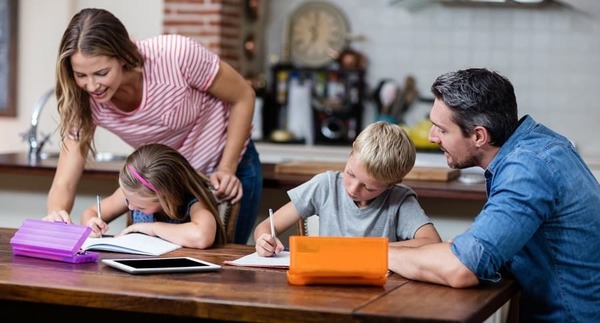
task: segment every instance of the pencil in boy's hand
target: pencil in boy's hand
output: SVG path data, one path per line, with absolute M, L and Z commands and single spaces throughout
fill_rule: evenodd
M 270 225 L 271 233 L 272 237 L 276 237 L 276 235 L 273 216 L 273 211 L 270 207 L 269 211 L 269 215 Z

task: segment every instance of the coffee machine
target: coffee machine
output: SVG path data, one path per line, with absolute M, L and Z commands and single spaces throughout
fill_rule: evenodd
M 364 93 L 364 69 L 345 69 L 337 67 L 317 68 L 300 68 L 289 65 L 275 65 L 273 69 L 272 78 L 273 82 L 272 87 L 271 113 L 276 113 L 276 117 L 272 116 L 267 122 L 271 129 L 264 129 L 269 133 L 276 129 L 298 128 L 298 123 L 304 123 L 303 120 L 312 120 L 312 124 L 302 125 L 309 128 L 310 135 L 296 136 L 293 141 L 299 143 L 322 145 L 350 145 L 361 130 Z M 296 95 L 290 95 L 297 84 L 301 84 L 303 89 L 308 89 L 306 101 Z M 303 118 L 296 109 L 302 109 L 310 114 L 309 118 Z M 305 109 L 303 104 L 297 104 L 296 100 L 303 100 L 310 107 Z M 291 119 L 287 116 L 296 116 Z

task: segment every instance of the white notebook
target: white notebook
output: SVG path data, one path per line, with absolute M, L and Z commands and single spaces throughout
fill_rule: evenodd
M 108 251 L 122 253 L 148 255 L 158 256 L 177 249 L 181 248 L 181 246 L 170 242 L 160 238 L 139 233 L 132 233 L 116 237 L 106 237 L 98 238 L 88 237 L 82 246 L 82 250 L 87 250 Z
M 230 261 L 224 261 L 225 264 L 237 266 L 256 267 L 283 268 L 289 268 L 290 262 L 290 253 L 287 251 L 283 251 L 278 254 L 270 257 L 263 257 L 259 256 L 256 252 L 234 260 Z

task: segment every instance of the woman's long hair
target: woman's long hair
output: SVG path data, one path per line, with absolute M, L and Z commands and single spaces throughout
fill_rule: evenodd
M 71 20 L 61 39 L 56 67 L 57 82 L 55 89 L 60 120 L 60 131 L 61 143 L 69 134 L 79 139 L 79 149 L 84 158 L 90 149 L 95 154 L 95 147 L 93 141 L 95 126 L 92 119 L 89 94 L 76 84 L 70 58 L 78 52 L 87 56 L 106 56 L 117 59 L 123 64 L 125 71 L 139 69 L 143 66 L 144 60 L 135 43 L 131 40 L 127 31 L 121 21 L 108 11 L 102 9 L 86 8 L 77 13 Z

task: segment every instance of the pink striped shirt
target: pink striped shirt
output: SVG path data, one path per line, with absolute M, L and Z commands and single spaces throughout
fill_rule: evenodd
M 163 143 L 176 149 L 185 156 L 196 170 L 209 174 L 214 171 L 222 154 L 227 136 L 227 128 L 231 105 L 222 101 L 206 92 L 214 80 L 219 68 L 219 57 L 192 39 L 177 35 L 162 35 L 136 43 L 145 60 L 143 71 L 143 95 L 141 105 L 135 110 L 128 113 L 120 111 L 110 102 L 101 105 L 91 100 L 93 120 L 96 125 L 105 128 L 121 138 L 132 147 L 137 148 L 148 143 Z

